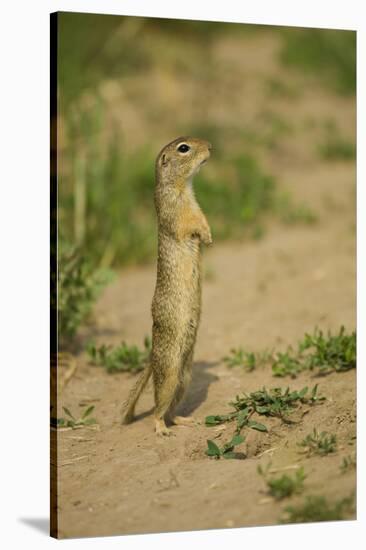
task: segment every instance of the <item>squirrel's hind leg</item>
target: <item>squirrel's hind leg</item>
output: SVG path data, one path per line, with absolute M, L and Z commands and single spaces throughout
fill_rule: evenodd
M 155 430 L 158 435 L 172 435 L 172 431 L 166 426 L 165 419 L 172 405 L 179 384 L 178 373 L 178 369 L 165 369 L 162 377 L 161 372 L 162 372 L 159 368 L 160 371 L 159 375 L 154 374 L 155 403 L 156 403 L 154 415 L 155 425 Z
M 190 416 L 182 416 L 176 415 L 171 418 L 171 422 L 176 425 L 187 426 L 193 426 L 197 424 L 196 420 L 194 417 Z
M 175 415 L 173 413 L 178 404 L 181 402 L 191 381 L 192 375 L 193 346 L 184 364 L 183 371 L 183 378 L 179 385 L 173 402 L 168 414 L 170 419 L 172 423 L 176 425 L 187 426 L 192 426 L 196 424 L 195 418 L 191 416 L 187 416 Z

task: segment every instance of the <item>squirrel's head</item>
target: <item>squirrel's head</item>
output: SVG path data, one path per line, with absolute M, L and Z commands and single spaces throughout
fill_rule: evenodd
M 179 137 L 164 147 L 159 154 L 156 161 L 156 172 L 160 181 L 168 183 L 173 183 L 176 181 L 190 181 L 199 170 L 202 164 L 208 160 L 212 146 L 209 142 L 197 138 L 187 137 Z

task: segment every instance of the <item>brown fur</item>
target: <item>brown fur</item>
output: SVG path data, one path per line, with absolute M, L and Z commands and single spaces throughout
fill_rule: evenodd
M 173 416 L 174 409 L 182 398 L 190 381 L 194 349 L 201 310 L 201 243 L 208 245 L 212 243 L 211 233 L 206 219 L 197 202 L 192 189 L 192 179 L 202 164 L 209 158 L 211 146 L 208 142 L 190 137 L 180 137 L 164 147 L 159 154 L 156 161 L 156 177 L 155 200 L 158 222 L 158 247 L 157 280 L 152 305 L 153 326 L 152 331 L 152 351 L 149 365 L 137 381 L 124 408 L 124 423 L 133 420 L 135 405 L 151 373 L 153 377 L 155 396 L 155 429 L 158 434 L 167 436 L 171 433 L 165 424 L 166 419 L 178 424 L 188 424 L 192 419 Z M 187 153 L 178 152 L 178 147 L 183 143 L 191 147 Z

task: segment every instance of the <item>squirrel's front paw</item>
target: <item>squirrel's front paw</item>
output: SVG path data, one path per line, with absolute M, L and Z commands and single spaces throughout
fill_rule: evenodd
M 213 241 L 212 239 L 211 232 L 210 231 L 206 231 L 208 232 L 204 232 L 201 236 L 201 239 L 204 244 L 208 246 L 212 245 Z

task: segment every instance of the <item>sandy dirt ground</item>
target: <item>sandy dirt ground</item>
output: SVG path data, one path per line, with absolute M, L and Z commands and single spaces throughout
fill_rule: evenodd
M 304 466 L 307 476 L 304 494 L 324 495 L 331 501 L 348 496 L 355 488 L 355 472 L 339 473 L 342 458 L 355 452 L 355 371 L 318 378 L 303 373 L 296 380 L 274 379 L 270 367 L 259 368 L 251 373 L 226 368 L 221 359 L 233 348 L 241 345 L 250 350 L 261 350 L 275 346 L 280 349 L 292 344 L 316 326 L 337 331 L 342 323 L 349 330 L 355 329 L 355 276 L 354 199 L 349 186 L 355 175 L 349 165 L 340 163 L 334 167 L 316 171 L 317 178 L 326 180 L 340 198 L 338 206 L 319 206 L 320 222 L 312 227 L 276 226 L 263 241 L 218 245 L 205 253 L 203 262 L 211 274 L 204 283 L 202 320 L 196 348 L 193 381 L 181 409 L 182 414 L 193 414 L 200 423 L 194 427 L 173 427 L 175 437 L 160 439 L 154 434 L 152 418 L 153 394 L 150 385 L 139 402 L 136 422 L 127 426 L 120 426 L 120 407 L 136 378 L 128 374 L 107 374 L 103 369 L 89 365 L 86 353 L 77 357 L 78 369 L 61 394 L 59 416 L 63 415 L 61 406 L 66 405 L 73 411 L 83 410 L 79 406 L 91 402 L 99 426 L 59 432 L 59 537 L 72 537 L 187 530 L 274 524 L 278 522 L 284 506 L 302 501 L 303 495 L 278 503 L 268 496 L 264 482 L 257 473 L 258 464 L 266 465 L 271 460 L 273 469 Z M 205 456 L 206 440 L 215 438 L 216 443 L 229 441 L 235 427 L 229 424 L 225 430 L 206 427 L 203 422 L 206 415 L 228 412 L 228 403 L 236 394 L 281 385 L 296 389 L 319 383 L 319 393 L 327 398 L 326 402 L 310 408 L 299 423 L 287 425 L 276 419 L 267 420 L 268 434 L 250 431 L 241 448 L 248 457 L 244 460 L 213 460 Z M 151 329 L 150 304 L 155 282 L 155 267 L 124 270 L 115 282 L 107 288 L 97 305 L 95 313 L 96 327 L 83 330 L 82 339 L 95 338 L 97 343 L 118 344 L 122 339 L 139 345 Z M 324 457 L 304 457 L 296 443 L 315 427 L 335 433 L 338 439 L 338 452 Z M 312 177 L 312 194 L 316 194 L 317 182 Z M 297 173 L 296 180 L 307 176 Z

